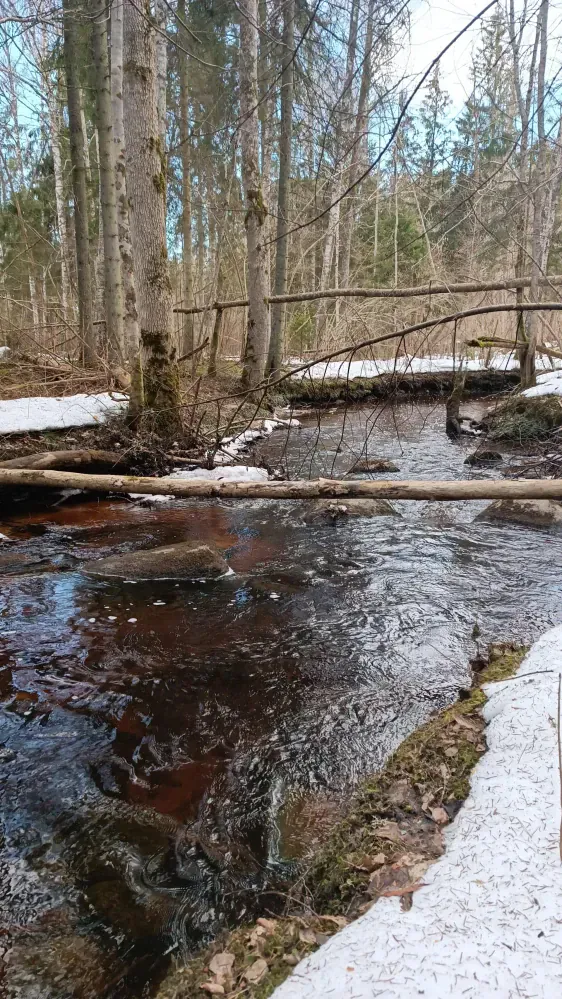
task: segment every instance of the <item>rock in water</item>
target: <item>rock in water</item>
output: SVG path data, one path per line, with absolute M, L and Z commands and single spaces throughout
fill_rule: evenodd
M 83 570 L 90 574 L 123 579 L 204 579 L 215 578 L 228 572 L 228 565 L 218 552 L 206 545 L 185 542 L 147 550 L 142 550 L 121 555 L 116 555 L 89 563 Z
M 353 498 L 338 500 L 317 500 L 308 504 L 303 511 L 303 519 L 307 524 L 337 523 L 349 517 L 370 517 L 391 515 L 398 516 L 397 512 L 389 502 L 383 499 Z
M 486 465 L 492 463 L 498 463 L 503 461 L 503 457 L 501 453 L 497 451 L 487 450 L 480 450 L 474 452 L 465 459 L 464 464 L 473 466 Z
M 399 467 L 392 461 L 382 458 L 368 458 L 361 459 L 355 464 L 351 470 L 352 474 L 367 473 L 389 473 L 399 471 Z
M 556 524 L 562 524 L 562 503 L 554 500 L 539 500 L 535 499 L 517 500 L 499 500 L 492 503 L 476 517 L 476 520 L 498 520 L 519 523 L 534 526 L 548 526 Z

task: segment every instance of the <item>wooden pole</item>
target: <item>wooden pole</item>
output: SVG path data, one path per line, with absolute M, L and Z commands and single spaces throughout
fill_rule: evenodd
M 315 499 L 319 498 L 344 500 L 353 498 L 431 500 L 557 499 L 562 501 L 562 479 L 550 479 L 426 481 L 422 480 L 400 481 L 343 481 L 327 479 L 276 482 L 217 481 L 204 479 L 153 478 L 121 475 L 89 474 L 44 470 L 0 468 L 0 486 L 29 486 L 52 488 L 71 488 L 124 494 L 133 493 L 194 498 L 220 497 L 234 499 L 263 498 L 285 500 Z

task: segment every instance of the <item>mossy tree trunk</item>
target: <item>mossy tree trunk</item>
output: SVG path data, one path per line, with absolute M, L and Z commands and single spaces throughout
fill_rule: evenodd
M 172 294 L 168 265 L 166 238 L 166 177 L 164 156 L 158 125 L 155 36 L 149 2 L 142 0 L 141 4 L 124 0 L 124 89 L 127 186 L 140 332 L 142 378 L 134 379 L 135 390 L 131 398 L 133 410 L 149 410 L 155 426 L 162 432 L 175 432 L 181 425 L 178 369 L 171 337 L 173 325 Z

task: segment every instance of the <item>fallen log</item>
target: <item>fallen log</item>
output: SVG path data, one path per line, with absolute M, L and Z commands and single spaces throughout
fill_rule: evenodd
M 0 462 L 0 469 L 21 469 L 71 471 L 77 468 L 88 468 L 101 472 L 121 469 L 126 471 L 130 464 L 122 453 L 90 449 L 81 450 L 66 450 L 47 452 L 42 452 Z
M 301 500 L 321 498 L 340 499 L 359 497 L 422 500 L 531 499 L 562 499 L 562 479 L 550 479 L 426 481 L 422 480 L 398 481 L 345 481 L 326 479 L 295 481 L 248 482 L 223 480 L 158 478 L 121 475 L 107 475 L 28 469 L 0 468 L 0 486 L 30 486 L 92 490 L 98 492 L 131 493 L 196 498 L 212 498 Z

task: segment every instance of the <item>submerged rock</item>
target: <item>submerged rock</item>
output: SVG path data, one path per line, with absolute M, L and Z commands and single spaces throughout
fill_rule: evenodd
M 215 578 L 228 572 L 228 564 L 217 551 L 206 545 L 185 542 L 153 549 L 137 551 L 93 561 L 86 566 L 84 571 L 91 574 L 124 579 L 192 579 Z
M 355 464 L 351 470 L 352 473 L 372 473 L 395 472 L 399 471 L 399 467 L 393 462 L 383 458 L 368 458 L 361 459 Z
M 499 500 L 492 503 L 476 517 L 476 520 L 500 520 L 536 526 L 549 526 L 555 524 L 562 524 L 562 503 L 554 500 L 539 500 L 535 499 L 517 500 Z
M 465 459 L 464 464 L 473 466 L 491 464 L 489 463 L 503 462 L 503 457 L 500 452 L 491 450 L 479 450 L 474 452 Z
M 339 500 L 317 500 L 308 504 L 302 513 L 302 519 L 309 524 L 335 523 L 350 517 L 400 516 L 388 501 L 383 499 L 352 498 Z

